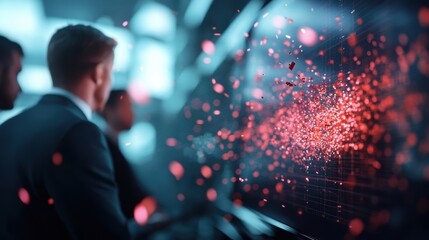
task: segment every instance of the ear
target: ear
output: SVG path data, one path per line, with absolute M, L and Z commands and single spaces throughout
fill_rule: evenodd
M 92 74 L 92 80 L 97 86 L 101 85 L 104 77 L 104 64 L 102 63 L 98 63 L 94 68 Z

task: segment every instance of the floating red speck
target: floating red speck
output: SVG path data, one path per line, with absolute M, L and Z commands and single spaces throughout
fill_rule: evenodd
M 200 178 L 199 177 L 196 181 L 196 183 L 199 187 L 200 186 L 204 185 L 204 179 Z
M 139 205 L 135 208 L 134 213 L 134 217 L 135 221 L 139 224 L 142 225 L 146 223 L 149 217 L 149 214 L 145 206 L 141 205 Z
M 425 27 L 429 26 L 429 8 L 427 7 L 423 7 L 419 9 L 418 15 L 419 21 L 422 26 Z
M 28 205 L 30 202 L 30 196 L 28 192 L 25 188 L 20 188 L 18 191 L 18 196 L 21 201 L 26 205 Z
M 54 203 L 54 199 L 53 198 L 49 198 L 48 200 L 48 204 L 51 205 L 55 204 Z
M 184 173 L 184 169 L 182 165 L 178 162 L 176 161 L 174 161 L 170 163 L 169 168 L 170 172 L 176 177 L 176 180 L 178 180 L 182 177 Z
M 210 178 L 212 175 L 212 171 L 210 167 L 208 166 L 204 166 L 201 168 L 201 172 L 202 176 L 204 176 L 206 178 Z
M 179 193 L 177 196 L 177 199 L 180 201 L 184 201 L 185 200 L 185 196 L 183 194 Z
M 222 85 L 218 83 L 214 84 L 213 88 L 216 93 L 221 94 L 224 92 L 224 89 L 223 85 Z
M 177 140 L 174 138 L 168 138 L 166 141 L 167 146 L 172 147 L 176 146 L 177 144 Z
M 281 193 L 283 189 L 283 183 L 277 183 L 275 187 L 276 191 L 279 193 Z
M 215 189 L 211 188 L 207 190 L 206 196 L 209 201 L 215 201 L 217 197 L 217 193 Z
M 211 54 L 210 55 L 214 53 L 215 51 L 215 45 L 212 41 L 208 40 L 204 40 L 206 41 L 203 41 L 201 46 L 203 51 L 207 54 Z
M 289 65 L 289 69 L 292 70 L 293 70 L 293 69 L 295 66 L 295 62 L 291 62 Z
M 55 154 L 54 152 L 52 159 L 52 163 L 56 166 L 58 166 L 62 164 L 63 159 L 61 153 L 57 152 Z
M 361 219 L 356 218 L 352 220 L 351 220 L 349 224 L 349 229 L 351 234 L 355 236 L 359 235 L 363 230 L 364 229 L 364 225 Z
M 362 25 L 363 23 L 363 19 L 362 18 L 358 18 L 357 21 L 356 21 L 358 25 Z

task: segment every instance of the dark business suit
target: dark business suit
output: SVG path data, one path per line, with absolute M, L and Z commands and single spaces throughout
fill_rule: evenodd
M 142 189 L 139 185 L 137 180 L 129 164 L 120 150 L 117 142 L 107 135 L 106 134 L 107 144 L 112 156 L 114 169 L 115 169 L 115 177 L 117 184 L 119 192 L 119 197 L 121 208 L 123 212 L 127 218 L 132 218 L 135 206 L 143 199 L 146 195 Z
M 99 128 L 87 120 L 82 111 L 67 98 L 59 95 L 45 95 L 39 103 L 0 125 L 0 239 L 130 239 L 129 229 L 135 227 L 135 222 L 127 220 L 121 211 L 119 202 L 112 161 L 105 138 Z M 30 201 L 27 205 L 22 202 L 18 196 L 18 191 L 21 187 L 30 194 Z M 60 165 L 57 157 L 55 164 L 52 160 L 55 153 L 60 153 L 63 157 Z M 50 197 L 54 200 L 53 204 L 48 204 Z

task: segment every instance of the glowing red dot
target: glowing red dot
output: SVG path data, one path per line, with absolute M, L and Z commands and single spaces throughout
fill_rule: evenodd
M 170 163 L 169 168 L 170 172 L 176 177 L 176 180 L 178 180 L 182 177 L 184 173 L 184 169 L 182 165 L 178 162 L 176 161 L 174 161 Z
M 167 146 L 172 147 L 176 146 L 177 144 L 177 140 L 174 138 L 168 138 L 166 141 Z
M 212 172 L 211 168 L 207 166 L 203 166 L 201 169 L 201 173 L 203 177 L 204 176 L 206 178 L 210 178 L 212 176 Z
M 179 194 L 178 193 L 177 198 L 179 201 L 184 201 L 185 200 L 185 196 L 183 194 Z
M 141 205 L 137 205 L 134 211 L 134 218 L 137 223 L 141 225 L 145 224 L 147 221 L 149 217 L 149 214 L 145 206 Z
M 277 183 L 275 187 L 276 191 L 279 193 L 281 193 L 283 189 L 283 184 L 281 183 Z
M 429 8 L 427 7 L 423 7 L 419 10 L 418 17 L 421 25 L 424 26 L 424 27 L 429 26 Z
M 200 178 L 199 177 L 196 181 L 196 183 L 199 187 L 200 186 L 204 185 L 204 179 Z
M 48 200 L 48 204 L 51 205 L 55 204 L 54 203 L 54 199 L 53 198 L 49 198 Z
M 52 161 L 55 166 L 58 166 L 62 164 L 63 159 L 61 153 L 59 153 L 57 152 L 53 154 Z
M 318 35 L 316 31 L 311 28 L 307 27 L 302 27 L 298 33 L 298 40 L 304 45 L 309 46 L 313 46 L 317 43 L 318 39 Z
M 363 231 L 364 227 L 364 225 L 361 219 L 356 218 L 352 220 L 351 220 L 349 224 L 350 233 L 353 235 L 357 236 L 358 235 Z
M 209 190 L 208 188 L 206 195 L 208 200 L 211 201 L 215 201 L 217 197 L 217 193 L 215 189 L 211 188 Z
M 213 88 L 216 93 L 222 94 L 224 92 L 224 88 L 223 85 L 217 83 L 217 84 L 214 85 Z
M 201 46 L 203 51 L 208 54 L 213 54 L 215 51 L 215 45 L 212 41 L 208 40 L 204 40 L 206 41 L 203 41 Z
M 202 106 L 202 110 L 205 112 L 206 112 L 210 111 L 210 107 L 211 109 L 210 104 L 206 103 L 205 102 Z
M 20 200 L 26 205 L 28 205 L 30 202 L 30 196 L 28 192 L 25 188 L 20 188 L 18 191 L 18 195 Z

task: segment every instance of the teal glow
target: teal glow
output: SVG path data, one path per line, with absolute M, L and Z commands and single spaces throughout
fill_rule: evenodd
M 145 122 L 140 122 L 135 124 L 130 131 L 121 133 L 119 136 L 119 146 L 121 150 L 124 154 L 128 161 L 135 164 L 141 163 L 147 161 L 148 157 L 155 152 L 156 131 L 152 124 Z
M 155 37 L 164 40 L 173 40 L 175 35 L 175 31 L 176 19 L 171 10 L 164 5 L 153 2 L 149 2 L 142 5 L 142 6 L 136 13 L 133 17 L 130 22 L 130 27 L 133 32 L 137 34 L 151 37 Z
M 135 64 L 131 72 L 131 80 L 141 82 L 141 86 L 143 86 L 150 96 L 162 99 L 166 99 L 173 93 L 174 65 L 174 60 L 173 51 L 165 44 L 151 40 L 144 40 L 137 43 L 135 47 Z
M 19 83 L 24 93 L 41 93 L 41 94 L 45 93 L 52 88 L 52 83 L 48 69 L 44 66 L 25 66 L 20 74 L 18 78 Z

